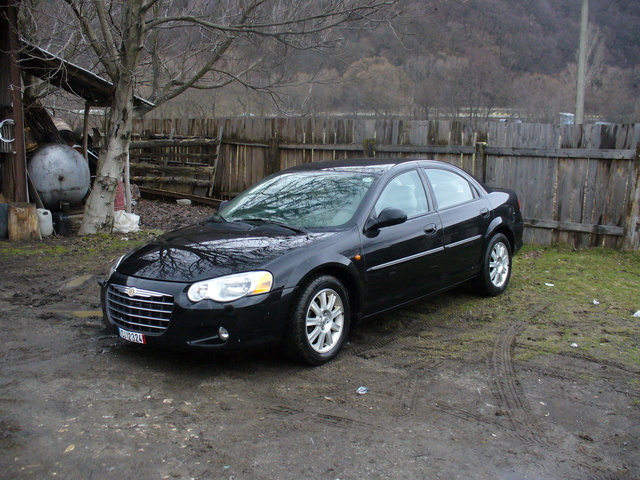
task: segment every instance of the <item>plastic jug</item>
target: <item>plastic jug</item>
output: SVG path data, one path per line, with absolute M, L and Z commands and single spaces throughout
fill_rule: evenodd
M 38 218 L 40 231 L 42 238 L 52 235 L 53 231 L 53 221 L 52 216 L 50 211 L 45 209 L 38 209 L 36 210 Z

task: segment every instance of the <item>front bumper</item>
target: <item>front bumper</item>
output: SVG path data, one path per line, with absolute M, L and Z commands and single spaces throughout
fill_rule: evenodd
M 116 272 L 102 285 L 101 296 L 104 319 L 107 326 L 125 331 L 123 337 L 141 339 L 145 344 L 173 348 L 193 348 L 229 351 L 278 344 L 282 338 L 290 309 L 294 289 L 277 290 L 265 294 L 247 297 L 228 303 L 220 303 L 208 300 L 193 304 L 185 295 L 190 283 L 164 282 L 124 276 Z M 228 336 L 220 335 L 221 331 L 228 332 Z M 130 336 L 127 332 L 140 335 Z

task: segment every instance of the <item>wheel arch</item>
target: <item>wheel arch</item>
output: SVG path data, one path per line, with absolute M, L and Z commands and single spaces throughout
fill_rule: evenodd
M 511 254 L 515 253 L 514 252 L 515 244 L 515 235 L 511 228 L 500 218 L 496 218 L 491 224 L 487 230 L 485 237 L 485 249 L 493 236 L 500 233 L 504 235 L 509 242 L 509 246 Z
M 347 291 L 349 298 L 349 302 L 351 314 L 351 326 L 352 328 L 358 324 L 361 317 L 362 307 L 362 287 L 355 274 L 351 271 L 349 267 L 341 264 L 326 264 L 317 267 L 317 268 L 306 273 L 298 282 L 298 286 L 303 285 L 311 279 L 318 276 L 327 275 L 333 276 L 341 282 Z

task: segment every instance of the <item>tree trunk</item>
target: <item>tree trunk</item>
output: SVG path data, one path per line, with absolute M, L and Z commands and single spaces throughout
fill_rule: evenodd
M 113 228 L 114 214 L 114 204 L 116 188 L 122 176 L 129 153 L 129 146 L 133 124 L 133 87 L 130 79 L 118 82 L 110 119 L 111 125 L 104 155 L 99 158 L 97 176 L 86 204 L 83 220 L 79 231 L 79 235 L 89 235 L 99 233 L 111 233 Z

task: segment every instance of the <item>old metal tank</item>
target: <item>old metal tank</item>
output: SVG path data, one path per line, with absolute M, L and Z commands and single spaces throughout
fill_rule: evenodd
M 80 205 L 90 186 L 90 174 L 88 164 L 80 153 L 67 145 L 57 144 L 47 144 L 41 146 L 33 155 L 28 165 L 28 173 L 46 209 L 55 211 L 59 210 L 62 201 L 71 205 Z

